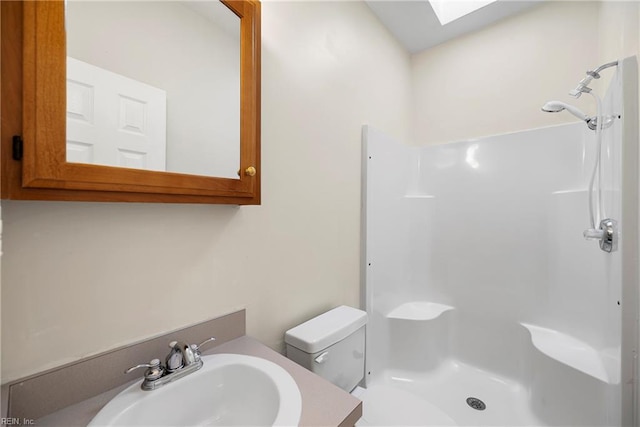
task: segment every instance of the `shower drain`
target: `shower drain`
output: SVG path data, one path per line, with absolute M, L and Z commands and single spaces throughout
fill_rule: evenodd
M 466 403 L 472 408 L 476 410 L 485 410 L 486 406 L 484 402 L 477 398 L 471 397 L 466 398 Z

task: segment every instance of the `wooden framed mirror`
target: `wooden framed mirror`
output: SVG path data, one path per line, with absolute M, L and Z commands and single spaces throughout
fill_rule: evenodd
M 67 51 L 65 27 L 65 1 L 45 1 L 1 1 L 2 61 L 1 100 L 2 118 L 2 198 L 9 199 L 148 202 L 260 204 L 260 2 L 252 0 L 222 0 L 223 5 L 236 15 L 240 20 L 239 169 L 237 178 L 180 173 L 68 161 L 67 152 Z

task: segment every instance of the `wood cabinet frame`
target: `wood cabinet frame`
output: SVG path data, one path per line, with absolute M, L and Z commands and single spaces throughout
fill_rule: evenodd
M 2 181 L 0 190 L 2 199 L 195 203 L 260 204 L 260 2 L 252 0 L 223 0 L 224 4 L 241 18 L 241 63 L 240 172 L 252 167 L 258 171 L 254 176 L 241 172 L 239 179 L 221 178 L 66 162 L 66 40 L 64 30 L 64 2 L 60 0 L 38 1 L 0 1 L 0 71 L 1 144 L 0 148 Z M 13 138 L 17 135 L 23 139 L 23 157 L 20 161 L 13 158 Z

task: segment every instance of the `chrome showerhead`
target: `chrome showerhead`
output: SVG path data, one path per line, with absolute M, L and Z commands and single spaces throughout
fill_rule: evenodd
M 583 112 L 579 109 L 569 104 L 559 101 L 549 101 L 542 106 L 541 110 L 545 112 L 557 113 L 565 110 L 569 112 L 573 115 L 586 123 L 591 130 L 595 130 L 597 127 L 597 117 L 590 117 Z M 606 120 L 605 123 L 606 126 Z
M 566 103 L 559 101 L 549 101 L 542 106 L 542 111 L 547 112 L 554 112 L 552 113 L 560 112 L 564 110 L 568 111 L 576 117 L 586 122 L 590 118 L 586 114 L 577 108 Z

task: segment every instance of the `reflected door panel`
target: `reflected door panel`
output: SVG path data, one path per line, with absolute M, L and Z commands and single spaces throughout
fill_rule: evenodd
M 85 163 L 162 171 L 166 171 L 166 91 L 75 59 L 68 56 L 67 61 L 67 161 Z

